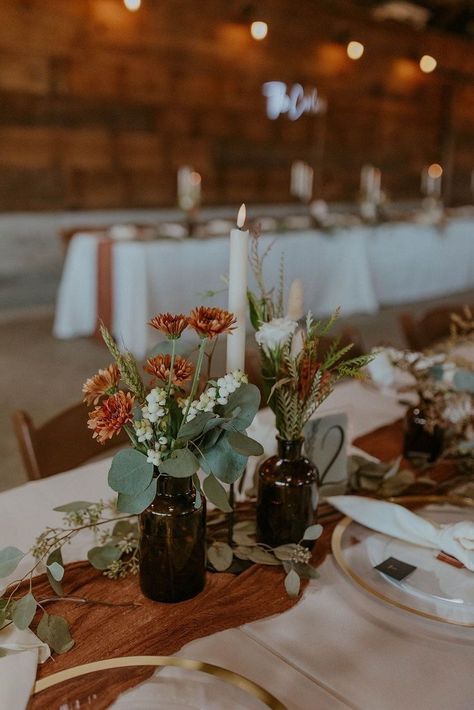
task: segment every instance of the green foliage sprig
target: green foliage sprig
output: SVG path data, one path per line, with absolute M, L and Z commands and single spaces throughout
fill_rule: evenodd
M 260 255 L 258 245 L 258 235 L 253 236 L 250 261 L 258 288 L 258 294 L 248 293 L 250 319 L 256 331 L 256 339 L 259 345 L 265 399 L 276 415 L 276 426 L 280 436 L 285 439 L 297 439 L 301 437 L 304 426 L 324 400 L 329 396 L 340 379 L 360 376 L 362 368 L 372 359 L 372 355 L 347 358 L 353 344 L 342 347 L 337 337 L 328 345 L 326 338 L 339 316 L 339 308 L 326 320 L 316 320 L 309 311 L 304 321 L 297 322 L 284 315 L 284 272 L 281 266 L 277 293 L 267 287 L 264 278 L 264 260 L 271 248 L 272 244 Z

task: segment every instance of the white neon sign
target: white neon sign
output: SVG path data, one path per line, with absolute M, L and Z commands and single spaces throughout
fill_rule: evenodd
M 279 81 L 272 81 L 264 83 L 262 88 L 263 94 L 267 99 L 266 113 L 269 119 L 276 120 L 281 114 L 287 114 L 289 119 L 293 121 L 297 120 L 304 114 L 316 114 L 325 112 L 327 105 L 326 100 L 320 97 L 316 88 L 306 91 L 301 84 L 297 83 L 288 89 L 287 84 Z

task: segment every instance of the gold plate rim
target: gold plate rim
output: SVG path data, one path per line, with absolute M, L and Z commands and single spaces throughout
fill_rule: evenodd
M 35 695 L 49 688 L 71 679 L 80 677 L 89 673 L 118 668 L 144 666 L 153 666 L 157 667 L 172 666 L 201 672 L 218 677 L 225 681 L 230 683 L 259 699 L 272 710 L 287 710 L 286 706 L 281 703 L 275 696 L 254 682 L 230 670 L 211 664 L 195 660 L 171 656 L 127 656 L 101 660 L 84 664 L 60 671 L 40 680 L 35 683 L 32 694 Z
M 408 605 L 393 599 L 374 588 L 355 572 L 346 561 L 342 549 L 342 537 L 349 524 L 354 521 L 347 515 L 336 525 L 331 538 L 331 545 L 332 553 L 341 570 L 359 586 L 373 596 L 395 607 L 428 619 L 457 626 L 473 628 L 474 623 L 449 620 L 440 616 L 412 608 Z M 414 503 L 424 505 L 436 503 L 443 504 L 453 504 L 462 507 L 474 507 L 474 501 L 471 497 L 459 496 L 441 496 L 437 495 L 417 496 L 406 496 L 393 497 L 387 500 L 403 505 Z

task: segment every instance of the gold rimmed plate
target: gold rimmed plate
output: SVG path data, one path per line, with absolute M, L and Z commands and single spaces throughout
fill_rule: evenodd
M 163 667 L 174 667 L 183 671 L 200 672 L 219 679 L 234 686 L 240 690 L 243 700 L 239 703 L 239 707 L 246 707 L 244 696 L 245 694 L 249 700 L 248 708 L 266 707 L 276 710 L 286 710 L 285 706 L 275 697 L 265 689 L 252 681 L 239 674 L 219 666 L 194 660 L 171 656 L 130 656 L 102 660 L 78 666 L 55 673 L 36 682 L 32 695 L 37 695 L 46 690 L 60 684 L 65 684 L 69 681 L 91 673 L 98 673 L 121 668 L 128 668 L 144 666 Z M 76 707 L 77 698 L 73 698 L 71 707 Z M 180 683 L 184 684 L 185 680 L 181 678 Z M 103 683 L 107 683 L 106 676 Z M 192 677 L 189 684 L 193 683 Z M 222 689 L 216 688 L 217 692 Z
M 346 517 L 335 528 L 332 538 L 332 551 L 341 570 L 360 587 L 373 596 L 393 606 L 426 618 L 460 626 L 474 627 L 474 573 L 439 558 L 437 551 L 407 543 L 365 527 Z M 455 523 L 467 519 L 474 519 L 473 499 L 460 496 L 405 496 L 392 499 L 392 501 L 408 507 L 423 507 L 418 514 L 437 524 Z M 416 567 L 411 574 L 401 581 L 396 580 L 374 568 L 391 557 Z

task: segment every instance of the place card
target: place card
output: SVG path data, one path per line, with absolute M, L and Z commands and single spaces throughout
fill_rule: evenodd
M 400 582 L 417 569 L 417 567 L 390 556 L 388 559 L 376 566 L 374 568 Z
M 320 494 L 325 497 L 332 495 L 338 495 L 346 492 L 348 476 L 347 463 L 347 438 L 348 418 L 346 414 L 339 413 L 324 416 L 310 420 L 304 427 L 305 446 L 305 455 L 316 465 L 319 473 L 320 487 Z

